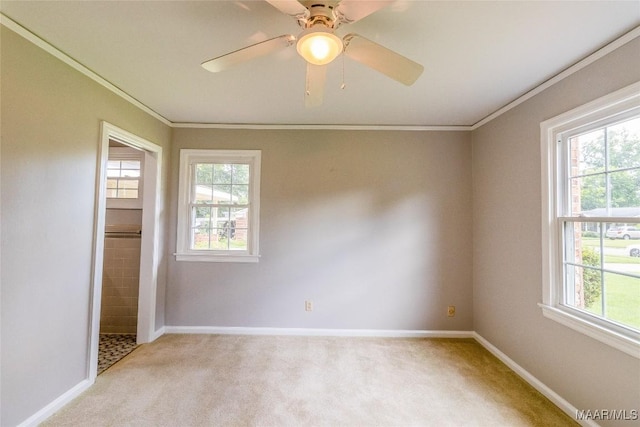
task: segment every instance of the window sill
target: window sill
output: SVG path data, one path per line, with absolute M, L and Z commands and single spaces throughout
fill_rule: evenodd
M 640 342 L 636 339 L 608 329 L 576 313 L 570 311 L 561 307 L 554 307 L 539 303 L 538 305 L 542 310 L 544 316 L 608 345 L 634 357 L 640 359 Z
M 223 262 L 246 263 L 257 263 L 259 260 L 259 255 L 235 254 L 226 255 L 224 254 L 196 253 L 175 253 L 176 261 L 201 262 Z

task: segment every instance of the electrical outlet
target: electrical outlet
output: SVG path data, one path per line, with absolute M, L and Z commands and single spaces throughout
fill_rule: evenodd
M 447 316 L 450 317 L 454 317 L 455 315 L 455 306 L 448 306 L 447 312 Z
M 309 312 L 313 311 L 313 305 L 312 301 L 306 300 L 305 303 L 305 311 Z

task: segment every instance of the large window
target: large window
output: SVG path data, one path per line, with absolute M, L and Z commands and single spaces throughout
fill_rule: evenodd
M 177 260 L 198 261 L 222 261 L 255 262 L 258 258 L 260 151 L 252 150 L 191 150 L 183 149 L 180 153 L 180 176 L 177 251 Z
M 542 123 L 543 199 L 543 233 L 544 266 L 543 311 L 546 316 L 640 358 L 640 85 L 637 84 L 558 117 Z

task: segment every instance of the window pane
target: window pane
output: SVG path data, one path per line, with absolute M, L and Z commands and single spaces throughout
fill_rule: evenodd
M 607 133 L 609 156 L 609 168 L 612 170 L 624 168 L 640 167 L 640 118 L 635 118 L 607 128 Z
M 572 161 L 571 176 L 575 176 L 601 172 L 605 170 L 605 146 L 604 129 L 599 129 L 589 133 L 571 138 L 570 143 L 571 159 Z
M 230 217 L 230 208 L 226 207 L 218 207 L 213 209 L 216 213 L 215 212 L 215 217 L 219 220 L 228 220 Z
M 218 207 L 214 209 L 214 215 L 215 215 L 214 219 L 215 223 L 212 225 L 222 230 L 228 228 L 229 226 L 230 213 L 229 208 Z
M 640 226 L 637 226 L 638 240 L 624 239 L 624 235 L 636 229 L 636 225 L 592 222 L 567 222 L 564 227 L 565 253 L 565 272 L 566 276 L 563 300 L 565 304 L 635 328 L 640 328 Z
M 248 204 L 249 192 L 249 185 L 233 185 L 232 188 L 233 203 L 238 204 Z
M 601 315 L 601 310 L 599 300 L 601 293 L 601 273 L 599 269 L 567 265 L 566 269 L 565 304 L 580 309 L 586 310 L 596 314 Z
M 108 169 L 107 172 L 107 177 L 119 177 L 121 176 L 121 172 L 120 169 Z
M 201 164 L 196 164 L 195 168 L 196 174 L 196 184 L 213 184 L 213 164 L 199 163 Z
M 640 225 L 624 225 L 613 223 L 604 224 L 607 226 L 606 237 L 603 242 L 604 252 L 604 268 L 607 270 L 629 274 L 634 274 L 640 276 L 640 257 L 638 253 L 640 250 Z M 638 309 L 640 312 L 640 305 Z
M 116 189 L 118 186 L 118 180 L 116 179 L 107 179 L 107 189 Z
M 194 203 L 213 203 L 213 190 L 212 186 L 204 185 L 195 185 Z
M 639 208 L 637 213 L 630 212 L 626 215 L 615 215 L 618 216 L 637 216 L 640 212 L 640 168 L 636 169 L 626 170 L 614 172 L 610 174 L 611 204 L 612 208 Z
M 118 181 L 118 186 L 119 188 L 128 189 L 138 189 L 139 180 L 132 180 L 122 179 Z
M 121 168 L 124 169 L 139 170 L 140 168 L 140 161 L 136 160 L 125 160 L 121 162 Z
M 600 233 L 601 224 L 596 222 L 567 222 L 565 225 L 565 258 L 566 262 L 582 265 L 600 267 L 601 263 L 601 231 Z
M 233 220 L 242 222 L 242 224 L 238 224 L 239 227 L 247 227 L 248 215 L 248 208 L 232 208 L 231 211 L 231 217 Z
M 640 277 L 631 277 L 623 275 L 611 273 L 605 273 L 604 278 L 605 284 L 604 288 L 605 304 L 605 318 L 607 318 L 640 330 Z M 601 303 L 601 297 L 596 303 Z M 640 263 L 635 265 L 640 268 Z M 640 272 L 637 268 L 638 273 L 640 276 Z
M 109 198 L 117 198 L 117 190 L 115 189 L 107 189 L 106 192 L 106 197 Z
M 133 199 L 137 199 L 138 197 L 138 190 L 134 189 L 118 189 L 117 196 L 118 198 Z
M 210 233 L 209 227 L 205 226 L 201 227 L 192 228 L 192 249 L 209 249 Z
M 233 184 L 249 184 L 249 165 L 245 164 L 232 164 L 233 170 Z
M 213 185 L 213 198 L 216 203 L 226 204 L 232 202 L 231 185 Z
M 565 255 L 566 265 L 565 270 L 566 274 L 564 303 L 573 307 L 590 311 L 598 310 L 596 300 L 600 293 L 601 284 L 602 252 L 603 241 L 601 229 L 601 223 L 593 222 L 566 222 L 565 227 Z
M 229 243 L 229 250 L 247 250 L 248 222 L 248 208 L 231 208 L 230 211 L 231 219 L 228 223 L 229 228 L 229 235 L 231 239 Z
M 213 229 L 211 239 L 210 249 L 219 250 L 228 250 L 229 238 L 229 228 L 222 228 L 220 229 Z
M 570 215 L 577 215 L 581 213 L 586 213 L 590 216 L 605 216 L 607 204 L 606 195 L 606 176 L 603 174 L 570 179 L 570 188 L 571 200 Z
M 235 228 L 234 231 L 234 236 L 230 242 L 229 250 L 247 250 L 247 235 L 248 231 L 247 229 Z
M 211 228 L 211 209 L 213 208 L 207 207 L 193 207 L 195 215 L 194 220 L 194 226 L 201 228 Z
M 107 166 L 108 169 L 119 170 L 121 169 L 121 161 L 109 160 L 108 159 Z
M 632 224 L 612 223 L 608 224 L 606 236 L 608 239 L 615 240 L 617 239 L 629 241 L 632 240 L 640 239 L 640 224 Z M 630 243 L 623 242 L 613 244 L 612 242 L 612 247 L 616 247 L 618 248 L 625 247 Z M 627 252 L 626 250 L 621 252 Z M 622 255 L 621 253 L 617 255 Z
M 121 172 L 121 176 L 124 177 L 140 177 L 140 169 L 134 170 L 123 169 Z
M 231 184 L 232 180 L 232 164 L 213 164 L 213 184 Z

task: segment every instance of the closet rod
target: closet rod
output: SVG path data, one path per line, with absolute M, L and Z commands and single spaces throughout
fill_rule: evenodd
M 141 230 L 138 230 L 134 231 L 106 231 L 105 233 L 105 237 L 114 238 L 137 238 L 141 237 Z

